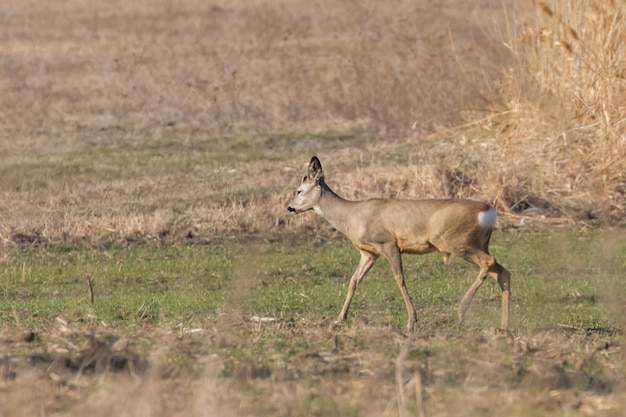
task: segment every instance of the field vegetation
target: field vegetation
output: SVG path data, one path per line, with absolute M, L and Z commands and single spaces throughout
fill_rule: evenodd
M 489 416 L 500 412 L 513 416 L 619 416 L 625 404 L 623 341 L 626 256 L 626 60 L 625 4 L 618 1 L 443 1 L 344 2 L 318 1 L 70 1 L 61 2 L 10 1 L 0 6 L 0 386 L 0 417 L 28 415 L 419 416 Z M 492 281 L 480 289 L 463 327 L 454 323 L 456 304 L 476 272 L 460 259 L 445 266 L 437 255 L 405 258 L 409 286 L 421 321 L 413 334 L 402 333 L 405 307 L 384 261 L 376 265 L 356 294 L 348 324 L 333 327 L 359 254 L 327 224 L 313 214 L 287 216 L 286 206 L 312 154 L 321 158 L 330 185 L 345 198 L 473 198 L 494 204 L 500 215 L 491 250 L 513 276 L 512 333 L 497 334 L 499 291 Z

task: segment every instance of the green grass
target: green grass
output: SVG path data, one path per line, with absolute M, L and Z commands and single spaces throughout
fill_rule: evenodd
M 417 374 L 424 378 L 426 409 L 476 416 L 489 415 L 495 406 L 509 406 L 510 415 L 575 416 L 582 397 L 586 407 L 594 407 L 616 389 L 620 364 L 615 347 L 619 346 L 624 316 L 620 309 L 626 245 L 619 236 L 607 245 L 608 230 L 578 232 L 526 233 L 499 231 L 493 235 L 492 253 L 513 273 L 512 337 L 494 336 L 493 329 L 499 325 L 500 297 L 498 285 L 489 279 L 478 292 L 463 327 L 456 324 L 456 305 L 477 271 L 466 262 L 453 258 L 448 266 L 436 254 L 404 257 L 409 289 L 418 312 L 419 325 L 412 335 L 403 334 L 407 313 L 386 261 L 379 260 L 356 292 L 347 325 L 337 328 L 330 327 L 343 303 L 349 279 L 358 260 L 358 253 L 342 238 L 319 243 L 312 236 L 274 241 L 223 241 L 205 245 L 173 246 L 144 245 L 93 247 L 64 247 L 50 244 L 28 249 L 7 249 L 0 273 L 0 323 L 7 373 L 15 369 L 19 386 L 25 365 L 13 365 L 22 356 L 45 359 L 59 349 L 78 359 L 88 344 L 88 334 L 102 340 L 130 339 L 130 348 L 156 365 L 149 391 L 163 393 L 162 414 L 168 414 L 167 397 L 184 409 L 189 398 L 239 414 L 276 416 L 285 415 L 335 416 L 381 415 L 400 408 L 394 401 L 401 390 L 412 398 L 410 382 Z M 79 400 L 90 404 L 89 393 L 99 392 L 102 382 L 92 381 L 83 392 L 72 375 L 47 365 L 50 372 L 83 395 Z M 29 329 L 35 332 L 36 340 L 25 346 L 14 335 Z M 249 320 L 253 316 L 280 318 L 279 323 L 260 323 Z M 56 390 L 60 401 L 72 401 L 61 384 Z M 86 277 L 92 278 L 95 298 L 91 304 Z M 128 394 L 117 394 L 107 403 L 110 408 Z M 396 375 L 400 368 L 407 385 L 399 388 Z M 503 389 L 514 404 L 503 403 Z M 405 412 L 417 411 L 410 399 Z M 186 335 L 184 329 L 201 330 Z M 404 349 L 407 358 L 398 361 Z
M 0 319 L 3 325 L 52 319 L 57 316 L 75 319 L 89 317 L 107 322 L 201 323 L 216 316 L 224 307 L 236 307 L 242 314 L 268 316 L 287 320 L 315 322 L 336 316 L 343 302 L 349 279 L 358 261 L 358 254 L 344 238 L 321 244 L 309 238 L 271 243 L 251 242 L 230 242 L 190 246 L 140 246 L 100 248 L 64 248 L 52 246 L 39 249 L 10 251 L 8 260 L 0 271 Z M 621 282 L 619 271 L 623 271 L 624 244 L 619 248 L 615 259 L 604 260 L 599 252 L 604 234 L 592 231 L 587 233 L 559 232 L 554 235 L 499 232 L 493 237 L 492 252 L 513 274 L 512 326 L 515 331 L 524 332 L 559 326 L 611 329 L 616 327 L 606 283 Z M 431 328 L 441 326 L 448 331 L 456 331 L 455 316 L 458 301 L 475 276 L 475 268 L 460 259 L 453 259 L 445 266 L 438 255 L 404 256 L 407 284 L 417 309 L 421 325 Z M 402 328 L 405 318 L 405 308 L 386 261 L 381 258 L 358 289 L 352 304 L 350 319 L 380 325 Z M 489 279 L 478 292 L 468 315 L 466 326 L 472 328 L 497 327 L 500 303 L 499 287 Z M 94 304 L 89 303 L 87 276 L 92 278 L 95 296 Z
M 3 325 L 19 322 L 36 323 L 41 320 L 50 320 L 58 315 L 70 319 L 85 319 L 102 320 L 106 322 L 148 322 L 158 324 L 193 321 L 213 313 L 224 304 L 232 274 L 232 268 L 225 248 L 219 246 L 158 248 L 146 246 L 136 246 L 127 248 L 113 247 L 108 249 L 84 248 L 59 251 L 55 249 L 18 251 L 10 253 L 10 258 L 0 273 L 0 297 L 3 301 L 0 319 Z M 91 305 L 87 282 L 90 275 L 94 291 L 94 301 Z

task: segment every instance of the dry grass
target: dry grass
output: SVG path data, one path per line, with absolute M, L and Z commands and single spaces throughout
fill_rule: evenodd
M 167 1 L 144 3 L 70 1 L 60 5 L 40 7 L 31 2 L 14 2 L 2 8 L 0 36 L 7 44 L 0 65 L 2 131 L 0 141 L 2 192 L 0 233 L 5 241 L 86 241 L 94 243 L 126 239 L 189 236 L 189 231 L 204 238 L 272 232 L 279 223 L 294 232 L 293 223 L 282 220 L 291 185 L 299 175 L 299 164 L 313 152 L 328 153 L 338 150 L 347 160 L 342 167 L 354 171 L 353 145 L 370 155 L 390 140 L 405 137 L 408 132 L 429 132 L 439 125 L 452 125 L 463 120 L 459 107 L 486 108 L 488 100 L 457 70 L 453 57 L 475 63 L 481 75 L 496 76 L 499 59 L 481 30 L 496 1 L 475 6 L 434 7 L 428 3 L 401 2 L 392 7 L 379 3 L 341 5 L 331 2 L 261 3 L 229 2 L 227 6 L 191 0 L 175 6 Z M 262 184 L 250 180 L 264 171 L 269 178 Z M 240 155 L 260 155 L 256 162 Z M 275 132 L 283 132 L 277 143 L 273 145 Z M 354 139 L 333 141 L 345 134 Z M 449 44 L 455 34 L 456 52 Z M 477 20 L 465 18 L 473 12 Z
M 58 123 L 71 128 L 121 127 L 125 131 L 170 124 L 221 133 L 241 125 L 272 132 L 302 124 L 314 129 L 346 123 L 365 123 L 369 129 L 404 131 L 416 121 L 421 130 L 430 130 L 435 121 L 459 121 L 457 102 L 462 95 L 473 96 L 472 85 L 459 89 L 462 84 L 448 54 L 448 25 L 455 31 L 476 39 L 478 46 L 486 43 L 477 22 L 464 17 L 473 10 L 466 6 L 433 8 L 428 2 L 400 2 L 393 7 L 377 3 L 342 5 L 329 2 L 231 2 L 226 6 L 190 0 L 174 6 L 167 1 L 152 3 L 149 9 L 140 3 L 111 2 L 106 5 L 71 1 L 61 7 L 34 7 L 26 2 L 13 4 L 4 11 L 3 38 L 10 40 L 4 67 L 5 110 L 9 129 L 15 125 L 46 129 Z M 481 4 L 480 14 L 499 2 Z M 462 41 L 462 49 L 472 49 L 471 41 Z
M 625 209 L 624 62 L 624 5 L 619 2 L 561 2 L 503 6 L 499 0 L 477 3 L 456 2 L 435 6 L 428 2 L 341 4 L 330 2 L 230 2 L 226 5 L 202 2 L 106 3 L 71 1 L 45 8 L 26 1 L 2 6 L 0 36 L 6 46 L 0 60 L 0 116 L 1 234 L 4 242 L 163 240 L 197 239 L 300 231 L 320 225 L 309 219 L 285 219 L 283 208 L 306 160 L 318 152 L 334 186 L 347 197 L 470 197 L 492 202 L 502 211 L 555 222 L 622 221 Z M 516 216 L 506 223 L 520 223 Z
M 599 336 L 575 332 L 568 335 L 548 331 L 529 337 L 494 336 L 491 332 L 469 332 L 452 336 L 436 332 L 416 338 L 403 336 L 390 329 L 358 324 L 339 332 L 309 322 L 293 326 L 284 323 L 260 325 L 230 313 L 195 333 L 136 330 L 130 343 L 102 325 L 88 331 L 77 324 L 58 321 L 34 341 L 25 341 L 23 334 L 4 335 L 1 342 L 7 354 L 0 363 L 3 368 L 0 411 L 13 416 L 40 414 L 47 415 L 192 415 L 321 415 L 403 416 L 424 414 L 429 416 L 466 415 L 491 415 L 494 409 L 505 408 L 510 415 L 594 416 L 619 411 L 619 392 L 614 392 L 620 372 L 613 359 L 621 353 L 620 345 Z M 308 347 L 294 355 L 278 352 L 272 343 L 265 351 L 256 345 L 272 337 L 278 340 L 286 338 L 306 339 Z M 140 343 L 157 338 L 160 346 L 151 354 L 145 357 L 135 352 Z
M 510 37 L 505 43 L 516 63 L 505 70 L 501 109 L 491 116 L 479 122 L 478 128 L 493 133 L 481 134 L 475 146 L 484 149 L 480 157 L 487 159 L 486 176 L 476 181 L 497 187 L 499 207 L 522 211 L 530 206 L 578 220 L 594 220 L 613 221 L 623 219 L 626 208 L 626 184 L 624 155 L 626 151 L 626 106 L 622 98 L 626 95 L 625 31 L 623 23 L 626 10 L 623 2 L 571 2 L 567 1 L 533 2 L 534 9 L 510 10 Z

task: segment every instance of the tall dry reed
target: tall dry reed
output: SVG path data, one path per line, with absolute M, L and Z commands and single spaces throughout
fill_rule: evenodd
M 486 193 L 496 197 L 501 208 L 516 211 L 534 208 L 544 213 L 580 220 L 598 219 L 612 221 L 623 219 L 626 212 L 626 95 L 626 31 L 624 23 L 626 4 L 622 2 L 589 1 L 583 2 L 561 0 L 552 2 L 530 1 L 525 8 L 516 8 L 508 11 L 510 24 L 505 44 L 515 63 L 503 69 L 503 84 L 492 115 L 475 123 L 482 133 L 471 149 L 482 155 L 470 175 L 476 174 Z

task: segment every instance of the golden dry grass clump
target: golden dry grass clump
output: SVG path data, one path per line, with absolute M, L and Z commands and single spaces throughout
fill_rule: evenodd
M 473 147 L 486 162 L 480 183 L 495 188 L 491 193 L 497 195 L 500 208 L 520 211 L 533 206 L 556 215 L 577 220 L 601 219 L 605 221 L 623 220 L 626 209 L 626 94 L 626 29 L 623 23 L 626 13 L 626 3 L 620 2 L 531 1 L 529 8 L 510 13 L 509 40 L 505 42 L 515 62 L 505 70 L 498 111 L 477 123 L 482 132 Z

